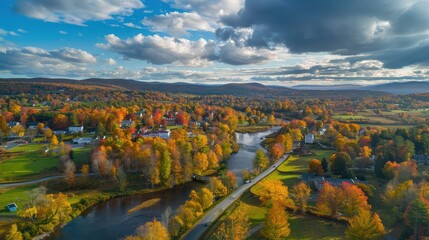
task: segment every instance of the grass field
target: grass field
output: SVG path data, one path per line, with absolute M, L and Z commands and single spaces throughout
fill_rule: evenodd
M 17 213 L 9 213 L 5 208 L 7 204 L 15 202 L 18 206 L 18 209 L 22 207 L 26 199 L 26 193 L 37 187 L 37 185 L 30 185 L 28 186 L 14 188 L 0 189 L 0 214 L 1 216 L 6 215 L 14 215 Z
M 390 128 L 394 129 L 401 128 L 407 128 L 416 124 L 421 123 L 424 119 L 429 120 L 429 109 L 406 110 L 402 110 L 382 111 L 377 113 L 373 109 L 369 109 L 360 112 L 354 115 L 342 114 L 335 114 L 334 118 L 340 121 L 345 121 L 360 122 L 362 127 L 370 126 L 374 126 L 384 128 Z M 400 116 L 402 114 L 405 116 Z
M 84 164 L 88 164 L 91 156 L 91 147 L 83 147 L 81 148 L 77 148 L 73 149 L 73 159 L 76 165 L 79 166 L 83 165 Z
M 28 180 L 37 176 L 38 175 L 43 176 L 52 172 L 56 172 L 58 165 L 58 159 L 55 153 L 50 156 L 43 156 L 39 151 L 44 148 L 43 145 L 37 144 L 28 144 L 13 148 L 12 151 L 21 151 L 25 152 L 21 155 L 13 157 L 0 163 L 0 182 L 6 182 L 21 181 Z
M 317 159 L 321 161 L 324 156 L 327 160 L 331 155 L 331 154 L 335 152 L 336 151 L 330 150 L 323 150 L 311 148 L 310 149 L 314 154 L 315 155 L 307 156 L 290 156 L 288 160 L 278 167 L 279 172 L 285 172 L 289 173 L 291 172 L 302 173 L 306 173 L 308 168 L 308 162 L 313 159 Z

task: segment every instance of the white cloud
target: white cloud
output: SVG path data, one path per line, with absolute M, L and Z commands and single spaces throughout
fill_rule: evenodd
M 230 41 L 217 43 L 211 40 L 200 39 L 195 41 L 181 38 L 163 37 L 156 35 L 150 36 L 146 36 L 139 34 L 131 38 L 123 40 L 113 34 L 110 34 L 105 37 L 107 43 L 98 43 L 97 47 L 115 52 L 122 55 L 126 58 L 143 60 L 153 64 L 161 65 L 174 63 L 189 66 L 204 66 L 213 62 L 222 62 L 233 65 L 257 64 L 276 57 L 271 50 L 240 46 Z
M 41 48 L 29 47 L 25 47 L 23 48 L 0 48 L 0 70 L 10 71 L 13 74 L 20 74 L 32 76 L 80 76 L 81 74 L 85 74 L 89 71 L 87 67 L 88 65 L 97 63 L 96 57 L 87 52 L 79 49 L 65 48 L 54 50 L 46 50 Z
M 5 36 L 9 35 L 10 36 L 18 36 L 18 34 L 13 31 L 7 31 L 3 29 L 0 28 L 0 36 Z
M 67 35 L 68 33 L 68 32 L 61 30 L 58 32 L 63 35 Z
M 162 0 L 165 2 L 171 3 L 174 8 L 190 11 L 196 12 L 202 16 L 217 18 L 223 15 L 233 14 L 238 12 L 242 8 L 244 4 L 244 0 L 209 0 L 211 1 L 203 0 Z
M 134 24 L 135 23 L 129 22 L 128 23 L 124 23 L 125 26 L 133 28 L 142 29 L 142 27 Z
M 144 7 L 144 4 L 139 0 L 17 0 L 15 7 L 17 11 L 29 17 L 30 17 L 50 22 L 63 22 L 71 24 L 82 25 L 87 21 L 91 21 L 111 19 L 116 15 L 131 15 L 135 9 L 139 9 Z
M 181 12 L 183 13 L 175 12 L 171 12 L 162 15 L 158 15 L 150 18 L 146 18 L 142 20 L 142 24 L 150 27 L 152 31 L 159 32 L 167 32 L 172 35 L 186 35 L 188 31 L 208 31 L 212 32 L 216 29 L 210 23 L 208 19 L 201 16 L 195 12 Z
M 186 65 L 203 65 L 208 61 L 205 60 L 207 47 L 214 44 L 213 42 L 202 39 L 195 41 L 179 38 L 165 37 L 161 37 L 157 35 L 151 36 L 146 36 L 139 34 L 131 38 L 123 40 L 113 34 L 110 34 L 105 37 L 107 44 L 97 44 L 98 47 L 112 51 L 120 54 L 127 58 L 132 58 L 146 61 L 155 64 L 165 64 L 178 63 Z
M 112 65 L 116 65 L 117 63 L 114 59 L 110 58 L 106 59 L 107 64 Z

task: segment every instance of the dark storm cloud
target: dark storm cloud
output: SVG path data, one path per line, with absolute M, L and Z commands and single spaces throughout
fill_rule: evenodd
M 246 42 L 247 46 L 265 47 L 275 44 L 284 44 L 293 53 L 318 52 L 328 52 L 345 55 L 366 54 L 368 59 L 376 59 L 385 63 L 385 67 L 396 68 L 414 64 L 428 65 L 429 55 L 427 44 L 423 42 L 429 38 L 429 0 L 341 0 L 326 0 L 322 1 L 306 0 L 246 0 L 244 8 L 240 10 L 238 14 L 226 16 L 222 19 L 224 24 L 236 30 L 243 28 L 252 28 L 253 32 Z M 234 38 L 234 33 L 229 29 L 227 34 L 221 35 L 223 39 L 227 37 Z

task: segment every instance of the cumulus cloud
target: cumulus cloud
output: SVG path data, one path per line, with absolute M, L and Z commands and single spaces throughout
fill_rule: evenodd
M 162 15 L 158 15 L 150 18 L 146 18 L 142 20 L 142 24 L 150 27 L 152 31 L 159 32 L 167 32 L 172 35 L 186 35 L 190 31 L 214 31 L 214 28 L 207 19 L 201 16 L 195 12 L 184 12 L 180 13 L 178 12 L 171 12 Z
M 63 22 L 71 24 L 82 25 L 87 21 L 96 20 L 112 19 L 112 16 L 117 15 L 131 15 L 135 9 L 143 8 L 144 6 L 140 0 L 102 0 L 104 1 L 96 0 L 16 0 L 16 4 L 15 7 L 18 12 L 26 16 L 50 22 Z
M 217 43 L 211 40 L 200 39 L 195 41 L 181 38 L 163 37 L 156 35 L 150 36 L 146 36 L 139 34 L 131 38 L 123 40 L 111 33 L 105 37 L 106 43 L 98 43 L 97 47 L 121 54 L 126 58 L 143 60 L 153 64 L 159 65 L 177 63 L 188 66 L 204 66 L 211 62 L 216 61 L 222 62 L 233 65 L 240 65 L 260 63 L 266 60 L 272 59 L 276 56 L 267 50 L 260 50 L 250 47 L 242 47 L 230 41 L 226 42 Z
M 116 65 L 117 64 L 115 60 L 111 58 L 107 58 L 109 59 L 106 59 L 107 64 L 110 65 Z
M 110 34 L 105 37 L 107 44 L 97 44 L 98 47 L 112 51 L 120 54 L 127 58 L 130 58 L 142 60 L 155 64 L 161 64 L 180 63 L 186 65 L 200 65 L 204 64 L 207 53 L 207 49 L 215 43 L 201 39 L 195 41 L 179 38 L 165 37 L 161 37 L 157 35 L 151 36 L 146 36 L 139 34 L 131 38 L 123 40 L 113 34 Z
M 252 36 L 246 41 L 247 46 L 266 47 L 272 44 L 283 44 L 293 53 L 320 52 L 328 52 L 345 55 L 366 54 L 368 59 L 374 59 L 384 62 L 386 67 L 396 68 L 414 64 L 428 65 L 429 54 L 422 54 L 414 55 L 419 52 L 428 50 L 429 28 L 429 2 L 420 0 L 399 0 L 395 1 L 383 0 L 338 1 L 334 0 L 319 1 L 307 0 L 294 1 L 290 0 L 246 0 L 244 7 L 236 14 L 231 14 L 222 18 L 223 23 L 235 30 L 243 28 L 253 28 Z M 392 61 L 392 54 L 397 54 L 404 59 Z
M 44 49 L 32 47 L 25 47 L 23 48 L 0 48 L 0 70 L 4 70 L 9 71 L 14 74 L 20 74 L 32 76 L 78 76 L 81 74 L 88 72 L 87 64 L 95 64 L 97 61 L 95 57 L 89 53 L 80 49 L 66 48 L 48 51 Z
M 238 11 L 243 7 L 244 0 L 209 0 L 211 1 L 203 0 L 162 0 L 171 4 L 174 8 L 179 9 L 196 12 L 202 16 L 215 17 L 223 16 L 224 15 L 236 13 Z
M 189 34 L 189 31 L 205 31 L 214 32 L 216 28 L 220 26 L 219 18 L 225 15 L 235 13 L 243 6 L 244 0 L 212 0 L 208 1 L 204 0 L 162 0 L 165 2 L 169 3 L 173 8 L 183 10 L 180 12 L 173 12 L 147 17 L 142 22 L 143 24 L 149 27 L 154 31 L 159 32 L 166 32 L 174 36 Z
M 126 22 L 128 23 L 124 23 L 125 26 L 133 28 L 142 29 L 142 27 L 131 22 Z

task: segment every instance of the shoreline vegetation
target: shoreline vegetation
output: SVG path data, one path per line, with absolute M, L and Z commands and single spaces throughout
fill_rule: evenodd
M 240 133 L 256 133 L 266 131 L 270 129 L 271 129 L 272 126 L 238 126 L 235 132 Z

